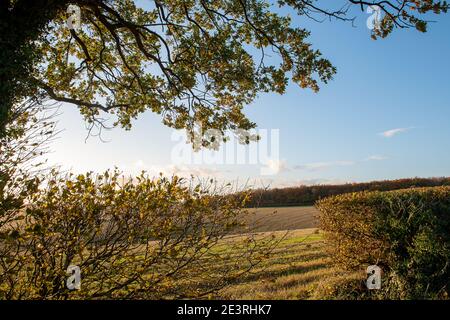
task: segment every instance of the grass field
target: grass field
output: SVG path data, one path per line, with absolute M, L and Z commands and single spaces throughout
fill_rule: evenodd
M 363 278 L 364 274 L 344 274 L 333 267 L 322 235 L 317 227 L 318 223 L 318 211 L 313 207 L 284 207 L 280 208 L 264 208 L 253 210 L 253 214 L 249 217 L 249 221 L 252 226 L 252 230 L 264 234 L 273 234 L 283 238 L 271 256 L 249 274 L 242 277 L 235 283 L 221 291 L 217 297 L 227 299 L 319 299 L 323 297 L 318 292 L 325 290 L 326 286 L 349 278 L 358 280 Z

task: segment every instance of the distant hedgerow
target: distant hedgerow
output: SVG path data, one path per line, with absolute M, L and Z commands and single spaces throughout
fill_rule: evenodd
M 248 207 L 267 207 L 312 205 L 317 201 L 326 197 L 348 193 L 367 191 L 390 191 L 411 188 L 446 186 L 450 186 L 450 177 L 435 177 L 433 178 L 410 178 L 393 180 L 375 181 L 360 183 L 350 183 L 335 185 L 326 185 L 300 186 L 284 188 L 279 188 L 257 189 L 253 191 L 252 199 L 247 204 Z

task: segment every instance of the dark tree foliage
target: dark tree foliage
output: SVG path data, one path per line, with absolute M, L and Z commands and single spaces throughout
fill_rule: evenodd
M 292 187 L 287 188 L 261 189 L 253 191 L 252 200 L 248 203 L 248 207 L 294 206 L 305 205 L 313 205 L 316 201 L 330 196 L 356 192 L 365 191 L 387 191 L 410 188 L 421 187 L 450 186 L 450 177 L 443 177 L 441 178 L 415 178 L 392 180 L 377 181 L 362 183 L 351 183 L 339 185 L 320 185 Z
M 241 112 L 260 92 L 284 92 L 290 79 L 302 88 L 319 89 L 319 82 L 329 82 L 336 70 L 308 41 L 309 31 L 292 23 L 290 16 L 273 11 L 276 6 L 282 7 L 283 11 L 318 20 L 326 18 L 353 22 L 357 10 L 365 11 L 368 6 L 376 6 L 385 16 L 373 31 L 372 37 L 385 37 L 395 28 L 413 27 L 422 32 L 426 31 L 426 14 L 446 12 L 448 8 L 446 1 L 424 0 L 366 1 L 352 0 L 331 1 L 311 0 L 148 0 L 141 9 L 131 0 L 0 0 L 0 135 L 4 133 L 13 105 L 32 96 L 41 96 L 76 105 L 91 125 L 102 127 L 102 113 L 113 114 L 117 120 L 114 124 L 127 128 L 131 127 L 131 120 L 148 109 L 160 114 L 165 125 L 191 131 L 195 123 L 201 124 L 203 131 L 212 128 L 221 130 L 248 129 L 256 126 Z M 70 4 L 79 7 L 81 22 L 80 27 L 69 28 L 67 22 L 74 17 L 66 12 Z

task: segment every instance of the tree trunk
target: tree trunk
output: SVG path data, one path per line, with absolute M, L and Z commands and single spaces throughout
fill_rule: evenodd
M 67 7 L 68 3 L 77 1 L 63 0 L 17 0 L 13 6 L 10 0 L 0 0 L 0 138 L 4 137 L 6 126 L 11 119 L 11 110 L 14 105 L 22 100 L 35 94 L 37 89 L 31 80 L 31 76 L 38 61 L 39 56 L 35 49 L 35 42 L 45 33 L 47 25 L 52 21 L 59 12 Z

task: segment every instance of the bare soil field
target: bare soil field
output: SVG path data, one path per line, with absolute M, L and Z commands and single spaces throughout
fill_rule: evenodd
M 292 230 L 314 228 L 318 228 L 318 220 L 319 212 L 314 206 L 301 206 L 297 207 L 273 207 L 253 209 L 249 209 L 249 215 L 246 219 L 251 231 L 258 232 L 280 231 L 285 230 Z

